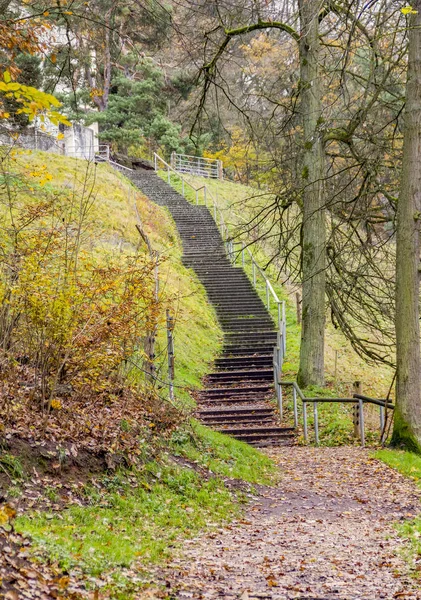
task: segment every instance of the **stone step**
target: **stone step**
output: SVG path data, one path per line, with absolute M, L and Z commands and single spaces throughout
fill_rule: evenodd
M 254 356 L 250 357 L 232 358 L 220 358 L 215 361 L 215 366 L 218 371 L 222 371 L 241 370 L 244 366 L 245 368 L 254 367 L 272 367 L 273 358 L 271 354 L 267 356 L 259 357 Z
M 266 417 L 260 417 L 257 415 L 250 414 L 252 415 L 246 416 L 236 417 L 223 419 L 216 418 L 214 419 L 201 417 L 202 422 L 209 427 L 212 427 L 221 431 L 221 428 L 229 428 L 234 426 L 238 423 L 251 429 L 257 425 L 270 425 L 274 419 L 273 415 Z
M 245 320 L 250 322 L 248 323 L 235 323 L 231 325 L 223 325 L 223 329 L 228 332 L 243 331 L 250 331 L 267 330 L 269 329 L 273 331 L 274 325 L 273 321 L 269 321 L 261 323 L 250 323 L 251 319 Z
M 203 409 L 199 410 L 198 414 L 205 417 L 214 415 L 223 417 L 235 415 L 250 414 L 272 415 L 273 413 L 273 408 L 266 406 L 259 406 L 241 405 L 234 408 L 222 408 Z
M 249 398 L 255 395 L 261 397 L 262 394 L 267 394 L 271 391 L 273 386 L 269 383 L 266 384 L 246 385 L 239 387 L 216 387 L 203 389 L 200 393 L 200 398 L 207 399 L 225 397 L 245 397 Z
M 237 358 L 248 356 L 265 356 L 271 354 L 273 357 L 273 353 L 275 345 L 271 343 L 272 344 L 265 344 L 253 345 L 253 347 L 249 347 L 249 345 L 224 345 L 222 352 L 220 356 L 222 359 Z
M 239 383 L 243 384 L 246 383 L 260 383 L 273 381 L 274 376 L 273 369 L 262 372 L 258 375 L 249 375 L 246 371 L 242 372 L 235 372 L 235 374 L 230 371 L 218 371 L 206 376 L 206 385 L 224 385 Z
M 241 441 L 249 442 L 255 442 L 266 441 L 272 439 L 291 439 L 294 434 L 294 428 L 274 427 L 248 428 L 247 430 L 239 428 L 221 427 L 216 429 L 227 435 L 230 435 Z

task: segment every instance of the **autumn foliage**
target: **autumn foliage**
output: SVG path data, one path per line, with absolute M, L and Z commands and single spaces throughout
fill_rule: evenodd
M 0 410 L 8 429 L 31 431 L 33 437 L 76 440 L 113 450 L 125 448 L 135 458 L 140 429 L 145 426 L 149 432 L 170 426 L 175 412 L 164 403 L 147 387 L 141 371 L 144 335 L 163 317 L 164 310 L 155 296 L 155 262 L 137 246 L 120 251 L 106 250 L 99 246 L 92 210 L 95 204 L 95 166 L 88 163 L 83 181 L 59 192 L 48 185 L 50 179 L 46 165 L 33 172 L 18 171 L 19 152 L 4 151 L 2 181 L 0 192 L 1 233 L 0 238 L 0 343 L 1 355 Z M 126 424 L 124 433 L 119 425 L 122 419 Z M 34 422 L 39 424 L 39 428 L 31 429 Z

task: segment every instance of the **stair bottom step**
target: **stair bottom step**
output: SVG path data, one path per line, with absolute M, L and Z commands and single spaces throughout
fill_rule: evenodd
M 265 419 L 260 418 L 254 419 L 245 419 L 239 420 L 235 418 L 231 420 L 227 420 L 225 421 L 219 420 L 201 419 L 201 422 L 205 425 L 217 429 L 218 431 L 225 432 L 223 427 L 227 426 L 234 426 L 240 423 L 246 426 L 252 426 L 258 424 L 271 424 L 273 420 L 272 416 Z
M 198 411 L 198 416 L 202 418 L 208 416 L 225 416 L 230 417 L 234 415 L 251 414 L 255 415 L 256 414 L 264 415 L 273 413 L 273 408 L 267 405 L 260 406 L 255 406 L 247 405 L 239 406 L 233 409 L 203 409 Z
M 200 401 L 202 407 L 207 406 L 212 407 L 220 405 L 222 407 L 226 405 L 238 405 L 242 406 L 246 403 L 252 404 L 256 403 L 257 404 L 269 399 L 268 395 L 267 397 L 252 398 L 254 397 L 249 398 L 242 396 L 244 397 L 236 397 L 208 398 L 201 398 Z

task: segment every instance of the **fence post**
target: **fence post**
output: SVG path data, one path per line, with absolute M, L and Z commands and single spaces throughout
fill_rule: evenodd
M 385 422 L 385 407 L 383 406 L 378 407 L 380 408 L 380 429 L 381 435 L 380 442 L 383 443 L 383 433 Z
M 353 409 L 353 417 L 354 433 L 354 437 L 359 438 L 361 433 L 360 422 L 360 416 L 359 405 L 355 402 Z M 359 381 L 355 381 L 353 384 L 353 390 L 354 394 L 362 394 L 362 383 Z
M 359 403 L 359 416 L 360 426 L 361 446 L 365 448 L 365 440 L 364 419 L 364 404 L 363 400 L 359 400 L 358 405 Z
M 308 434 L 307 415 L 307 404 L 303 399 L 303 420 L 304 438 L 306 443 L 308 443 Z
M 275 389 L 280 416 L 281 420 L 283 415 L 282 396 L 282 390 L 279 379 L 279 371 L 280 369 L 278 361 L 279 353 L 278 354 L 279 348 L 275 346 L 273 355 L 273 359 L 274 379 Z
M 286 327 L 286 304 L 285 300 L 283 301 L 282 302 L 282 313 L 283 333 L 283 344 L 284 354 L 286 354 L 286 332 L 287 334 Z
M 319 444 L 319 435 L 318 416 L 318 403 L 314 401 L 313 406 L 314 422 L 315 436 L 315 440 L 317 447 Z
M 167 318 L 167 342 L 168 364 L 168 376 L 169 396 L 170 400 L 174 400 L 174 357 L 173 334 L 173 330 L 174 326 L 173 319 L 170 315 L 168 308 L 166 312 Z
M 278 319 L 278 330 L 281 331 L 281 325 L 282 321 L 281 312 L 281 303 L 278 299 L 277 305 Z
M 223 180 L 223 165 L 222 160 L 218 160 L 218 178 L 221 180 Z
M 298 415 L 297 398 L 297 394 L 295 386 L 293 386 L 293 401 L 294 421 L 294 427 L 297 428 L 298 428 Z

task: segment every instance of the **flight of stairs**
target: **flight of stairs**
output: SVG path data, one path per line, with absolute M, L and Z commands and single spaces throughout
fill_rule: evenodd
M 137 187 L 148 197 L 157 204 L 168 208 L 176 224 L 184 248 L 183 261 L 185 265 L 194 269 L 205 288 L 210 301 L 215 308 L 224 334 L 223 352 L 215 362 L 215 371 L 207 376 L 198 398 L 198 416 L 204 424 L 249 443 L 261 446 L 291 442 L 293 428 L 280 426 L 279 416 L 273 401 L 273 349 L 276 344 L 277 336 L 272 318 L 242 269 L 232 265 L 226 254 L 223 241 L 211 215 L 206 207 L 192 205 L 152 171 L 138 170 L 129 175 Z

